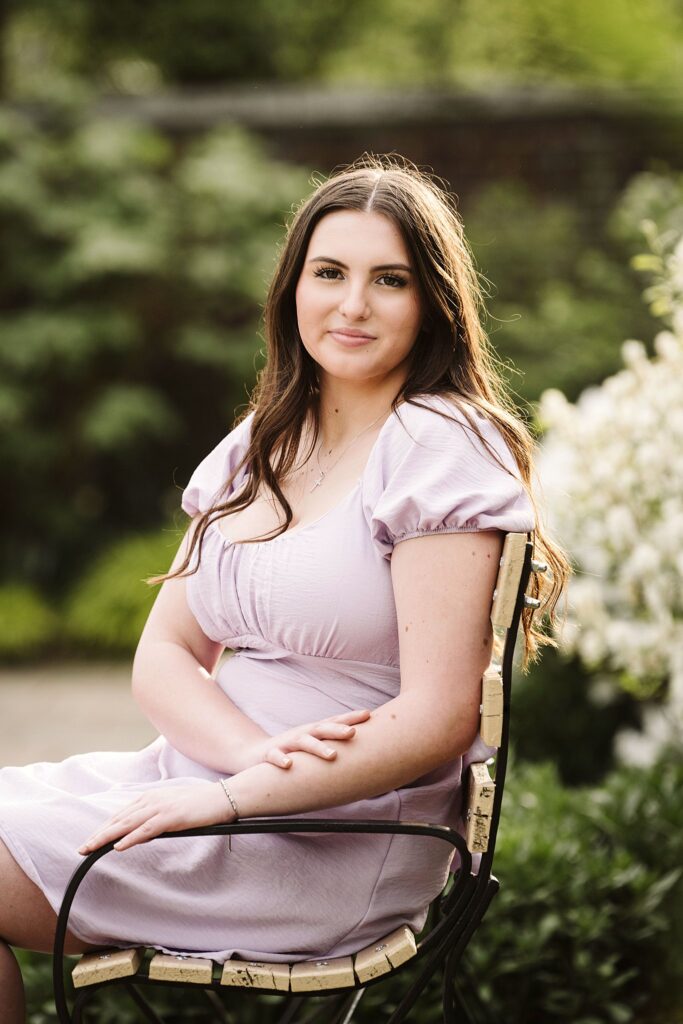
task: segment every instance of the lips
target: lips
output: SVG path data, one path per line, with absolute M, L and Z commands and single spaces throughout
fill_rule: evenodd
M 332 337 L 340 343 L 346 346 L 355 347 L 366 344 L 376 339 L 373 336 L 359 332 L 358 333 L 345 329 L 337 331 L 333 330 L 329 332 Z

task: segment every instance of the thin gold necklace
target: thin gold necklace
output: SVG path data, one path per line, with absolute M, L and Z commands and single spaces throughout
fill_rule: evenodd
M 316 458 L 320 475 L 308 493 L 312 493 L 316 488 L 320 486 L 325 478 L 343 456 L 357 440 L 373 426 L 377 423 L 380 418 L 387 413 L 381 412 L 369 425 L 362 429 L 342 451 L 335 461 L 329 466 L 327 472 L 321 468 L 319 458 L 323 443 L 322 439 L 317 449 Z M 327 454 L 331 454 L 332 450 L 331 448 Z

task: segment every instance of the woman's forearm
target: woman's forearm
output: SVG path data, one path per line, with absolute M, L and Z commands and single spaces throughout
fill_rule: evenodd
M 335 760 L 328 763 L 307 753 L 297 752 L 292 755 L 292 767 L 285 771 L 270 764 L 257 764 L 242 771 L 230 780 L 229 787 L 242 817 L 304 813 L 372 797 L 407 784 L 465 752 L 474 741 L 478 725 L 478 707 L 451 723 L 444 723 L 444 715 L 426 707 L 424 699 L 414 691 L 397 696 L 373 711 L 370 720 L 359 725 L 352 740 L 330 744 L 338 750 Z
M 248 749 L 268 738 L 268 734 L 235 706 L 191 653 L 181 645 L 170 641 L 158 640 L 138 648 L 133 664 L 132 679 L 133 696 L 145 715 L 174 748 L 193 760 L 221 773 L 241 772 L 251 761 L 246 758 Z

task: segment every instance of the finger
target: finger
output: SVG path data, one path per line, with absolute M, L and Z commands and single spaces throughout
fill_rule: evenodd
M 83 843 L 78 852 L 87 853 L 99 848 L 112 840 L 119 838 L 138 826 L 150 817 L 153 812 L 149 810 L 139 809 L 135 814 L 131 814 L 117 821 L 109 820 Z
M 281 748 L 273 747 L 266 752 L 265 761 L 282 768 L 289 768 L 292 763 L 291 757 L 289 757 Z
M 326 760 L 333 759 L 336 755 L 336 750 L 325 741 L 319 739 L 309 733 L 298 736 L 296 743 L 299 750 L 313 754 Z
M 161 815 L 156 814 L 131 832 L 125 835 L 114 844 L 114 849 L 122 851 L 131 847 L 148 841 L 159 835 L 166 830 L 163 819 Z
M 371 715 L 370 710 L 366 709 L 356 710 L 340 714 L 335 716 L 331 716 L 328 720 L 332 721 L 343 722 L 349 724 L 357 724 L 368 719 Z
M 347 739 L 354 735 L 356 730 L 354 726 L 338 722 L 321 722 L 312 727 L 309 731 L 310 734 L 322 740 L 327 739 Z
M 130 821 L 132 816 L 136 815 L 140 815 L 144 808 L 149 806 L 149 794 L 143 794 L 131 803 L 126 805 L 108 819 L 93 835 L 93 837 L 106 829 L 118 824 Z

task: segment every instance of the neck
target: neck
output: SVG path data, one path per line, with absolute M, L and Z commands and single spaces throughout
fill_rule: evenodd
M 378 418 L 377 429 L 381 428 L 382 422 L 390 414 L 392 401 L 398 392 L 404 380 L 403 376 L 390 374 L 379 382 L 364 382 L 360 385 L 337 379 L 322 378 L 320 390 L 320 435 L 327 448 L 338 448 Z

